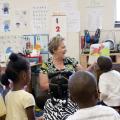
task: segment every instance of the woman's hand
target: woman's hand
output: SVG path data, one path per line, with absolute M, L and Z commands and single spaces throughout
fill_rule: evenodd
M 40 87 L 41 91 L 45 91 L 49 89 L 49 84 L 48 75 L 43 73 L 40 73 L 39 75 L 39 79 Z
M 46 119 L 42 116 L 36 119 L 37 120 L 44 120 Z
M 85 69 L 81 66 L 83 65 L 78 64 L 76 66 L 76 71 L 84 70 Z
M 96 70 L 97 64 L 95 61 L 94 63 L 89 66 L 86 70 L 92 72 Z

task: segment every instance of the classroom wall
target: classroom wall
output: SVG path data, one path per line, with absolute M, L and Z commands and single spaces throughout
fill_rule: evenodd
M 114 19 L 115 15 L 114 17 L 115 9 L 115 0 L 101 0 L 101 2 L 102 6 L 100 7 L 95 7 L 97 8 L 95 9 L 100 8 L 104 11 L 102 11 L 103 18 L 102 21 L 103 19 L 102 23 L 103 21 L 102 28 L 102 29 L 107 30 L 112 30 L 114 29 L 113 25 L 114 27 Z M 81 18 L 81 30 L 84 30 L 86 26 L 87 14 L 88 10 L 87 12 L 90 3 L 89 1 L 91 0 L 80 0 L 79 3 L 80 12 Z
M 115 12 L 115 0 L 97 0 L 95 1 L 101 2 L 102 6 L 102 27 L 100 41 L 103 41 L 107 39 L 112 39 L 116 41 L 116 43 L 120 43 L 120 29 L 118 28 L 114 28 Z M 67 33 L 67 51 L 68 49 L 67 55 L 72 56 L 70 57 L 74 57 L 78 60 L 79 60 L 80 52 L 81 54 L 80 45 L 80 36 L 84 34 L 83 33 L 84 29 L 86 29 L 86 23 L 88 10 L 87 8 L 92 0 L 76 0 L 75 3 L 76 1 L 76 7 L 75 9 L 80 11 L 80 29 L 81 29 L 80 33 Z M 59 5 L 57 4 L 59 0 L 52 0 L 49 2 L 52 4 L 50 5 L 55 4 L 54 7 L 56 4 L 56 8 L 52 7 L 52 9 L 53 11 L 58 10 L 57 6 Z M 93 32 L 91 32 L 89 33 L 94 34 L 95 31 L 91 31 Z M 93 0 L 94 2 L 95 0 Z
M 79 33 L 71 32 L 73 33 L 69 32 L 71 33 L 67 33 L 66 43 L 67 49 L 67 55 L 73 57 L 75 57 L 78 61 L 79 59 Z M 13 13 L 15 9 L 20 10 L 18 9 L 22 9 L 25 10 L 23 9 L 29 10 L 31 8 L 32 4 L 36 3 L 40 4 L 42 0 L 22 0 L 17 0 L 17 3 L 15 0 L 11 0 L 13 1 L 10 1 L 11 5 L 11 10 L 13 15 L 11 16 L 11 20 L 14 15 Z M 51 23 L 50 25 L 51 21 L 51 16 L 55 13 L 60 12 L 62 11 L 59 6 L 59 0 L 48 0 L 49 11 L 48 15 L 49 13 L 49 34 L 51 31 L 50 32 Z M 34 34 L 30 32 L 32 31 L 31 28 L 27 28 L 29 29 L 23 29 L 20 31 L 15 30 L 8 33 L 5 33 L 5 35 L 9 35 L 20 34 L 24 33 L 25 34 Z M 76 4 L 75 6 L 77 6 L 73 9 L 78 10 L 79 10 L 79 8 L 78 4 L 79 0 L 72 0 L 77 3 Z M 28 17 L 28 22 L 30 22 L 30 18 L 31 20 L 30 15 L 32 13 L 27 13 L 29 14 Z M 47 1 L 45 0 L 43 0 L 43 1 Z
M 67 49 L 67 55 L 71 57 L 75 57 L 79 62 L 79 52 L 80 54 L 79 45 L 80 47 L 79 42 L 79 33 L 74 32 L 70 33 L 72 32 L 68 32 L 67 35 L 66 43 Z M 49 2 L 51 9 L 51 13 L 53 13 L 57 11 L 57 12 L 61 12 L 62 11 L 59 7 L 59 3 L 58 5 L 59 1 L 60 0 L 50 0 Z M 76 8 L 75 6 L 74 10 L 79 10 L 79 0 L 73 0 L 76 4 L 75 3 Z
M 120 29 L 118 28 L 114 28 L 115 12 L 115 0 L 94 0 L 92 1 L 97 1 L 101 3 L 102 7 L 100 7 L 102 10 L 102 27 L 100 41 L 105 41 L 103 40 L 111 39 L 115 40 L 116 43 L 120 43 Z M 80 46 L 80 42 L 79 41 L 81 35 L 84 35 L 83 32 L 87 27 L 87 14 L 89 9 L 87 8 L 91 6 L 89 5 L 92 0 L 79 0 L 77 1 L 78 5 L 77 3 L 77 8 L 79 9 L 80 13 L 80 28 L 81 30 L 79 35 L 79 33 L 69 34 L 68 32 L 68 40 L 71 42 L 68 44 L 69 48 L 69 55 L 73 55 L 75 57 L 79 60 L 79 55 L 81 52 L 80 47 L 79 48 L 78 45 Z M 94 35 L 95 31 L 91 31 L 90 34 L 93 35 Z M 76 43 L 72 42 L 73 41 L 72 38 L 76 40 Z M 77 47 L 75 47 L 76 45 Z M 74 48 L 76 49 L 73 49 Z M 70 54 L 71 53 L 73 54 Z
M 117 42 L 115 43 L 120 43 L 120 29 L 118 28 L 114 28 L 115 12 L 115 0 L 100 0 L 102 4 L 102 7 L 100 7 L 102 10 L 102 27 L 101 34 L 101 38 L 100 40 L 102 41 L 106 39 L 113 39 Z M 86 24 L 87 22 L 86 23 L 87 17 L 88 7 L 85 6 L 88 6 L 90 0 L 89 1 L 87 0 L 80 0 L 79 3 L 80 14 L 81 22 L 81 34 L 83 35 L 84 28 L 85 30 L 87 26 Z M 94 32 L 90 32 L 93 33 L 94 35 Z
M 80 45 L 79 40 L 80 42 L 80 35 L 84 35 L 83 34 L 84 29 L 86 29 L 86 19 L 88 10 L 87 12 L 87 6 L 91 0 L 74 0 L 72 1 L 76 2 L 76 7 L 73 9 L 81 11 L 80 12 L 80 29 L 81 29 L 80 33 L 72 32 L 73 33 L 68 32 L 67 35 L 66 44 L 67 42 L 67 55 L 73 57 L 74 57 L 78 60 L 79 60 L 80 48 L 79 50 Z M 110 38 L 115 38 L 118 43 L 119 41 L 119 29 L 114 29 L 114 21 L 115 15 L 114 17 L 115 9 L 115 0 L 99 0 L 102 1 L 102 6 L 103 4 L 102 10 L 103 8 L 102 16 L 103 14 L 102 28 L 103 30 L 101 36 L 101 40 L 106 39 L 112 37 Z M 35 3 L 36 1 L 39 4 L 41 0 L 17 0 L 17 2 L 14 0 L 10 1 L 14 4 L 12 4 L 12 9 L 20 8 L 24 9 L 30 9 L 31 5 Z M 52 15 L 55 11 L 59 12 L 61 11 L 59 7 L 59 0 L 48 0 L 49 10 L 49 15 Z M 14 31 L 14 34 L 17 34 L 18 31 Z M 116 31 L 115 33 L 113 32 Z M 30 29 L 29 31 L 31 31 Z M 117 36 L 114 36 L 115 35 Z

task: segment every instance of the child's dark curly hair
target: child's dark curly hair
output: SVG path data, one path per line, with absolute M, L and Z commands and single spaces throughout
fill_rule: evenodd
M 50 93 L 53 105 L 57 104 L 56 103 L 56 101 L 54 101 L 54 97 L 56 99 L 66 100 L 65 106 L 66 104 L 67 106 L 68 92 L 68 79 L 63 76 L 60 74 L 56 76 L 55 76 L 50 79 L 49 87 L 50 89 Z
M 10 60 L 7 65 L 5 72 L 2 77 L 2 80 L 4 84 L 7 84 L 9 78 L 14 83 L 18 81 L 18 77 L 21 71 L 26 71 L 27 72 L 28 71 L 30 66 L 29 63 L 25 58 L 18 54 L 14 53 L 12 53 L 9 57 Z
M 106 56 L 100 56 L 99 58 L 98 56 L 97 62 L 98 66 L 102 72 L 107 72 L 111 70 L 112 68 L 112 59 L 110 57 Z

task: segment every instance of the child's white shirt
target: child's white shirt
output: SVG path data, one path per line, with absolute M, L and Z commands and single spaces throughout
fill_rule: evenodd
M 120 106 L 120 74 L 119 72 L 115 70 L 111 70 L 111 71 L 103 73 L 103 75 L 102 73 L 99 80 L 99 84 L 97 85 L 99 85 L 100 97 L 103 102 L 109 106 Z M 106 97 L 103 96 L 105 95 Z
M 109 107 L 100 105 L 95 105 L 97 106 L 86 108 L 80 109 L 72 115 L 67 118 L 66 120 L 120 120 L 120 115 L 113 109 Z

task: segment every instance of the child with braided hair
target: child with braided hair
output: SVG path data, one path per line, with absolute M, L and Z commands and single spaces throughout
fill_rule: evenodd
M 66 120 L 66 118 L 75 112 L 76 112 L 77 108 L 78 108 L 76 104 L 75 104 L 69 99 L 68 90 L 68 81 L 67 77 L 63 76 L 62 74 L 58 74 L 58 75 L 51 77 L 49 85 L 49 89 L 50 97 L 45 104 L 44 108 L 44 112 L 43 116 L 40 120 Z
M 31 71 L 29 63 L 25 58 L 20 56 L 20 55 L 13 53 L 12 53 L 9 58 L 11 60 L 8 62 L 4 75 L 3 79 L 4 78 L 8 80 L 10 79 L 13 83 L 13 87 L 12 90 L 9 91 L 5 97 L 5 101 L 7 113 L 6 116 L 6 120 L 35 120 L 34 111 L 35 101 L 33 95 L 29 93 L 24 90 L 24 87 L 28 82 L 31 78 Z

